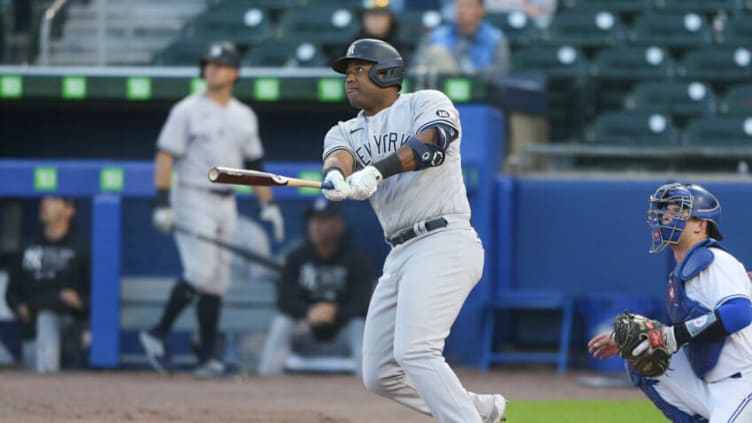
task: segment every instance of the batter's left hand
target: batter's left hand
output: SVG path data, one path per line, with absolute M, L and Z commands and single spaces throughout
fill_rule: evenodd
M 260 211 L 259 218 L 263 221 L 270 223 L 272 225 L 274 237 L 277 242 L 280 242 L 284 240 L 284 220 L 280 209 L 277 204 L 269 202 L 269 203 L 260 203 L 261 210 Z
M 363 169 L 352 174 L 347 180 L 350 185 L 352 190 L 350 196 L 350 198 L 358 200 L 363 200 L 367 199 L 376 192 L 378 184 L 383 178 L 381 172 L 373 166 L 369 165 Z

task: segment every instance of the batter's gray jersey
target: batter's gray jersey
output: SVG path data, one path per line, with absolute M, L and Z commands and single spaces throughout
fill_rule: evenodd
M 159 137 L 157 145 L 159 149 L 173 154 L 176 158 L 175 168 L 179 178 L 179 185 L 196 188 L 216 190 L 224 187 L 210 182 L 207 176 L 209 168 L 217 165 L 236 168 L 242 167 L 243 159 L 253 160 L 260 159 L 263 155 L 263 149 L 258 133 L 258 124 L 256 115 L 251 109 L 234 98 L 224 107 L 209 99 L 202 93 L 188 96 L 173 107 Z M 224 186 L 225 190 L 230 190 L 230 186 Z
M 324 141 L 324 158 L 335 151 L 343 149 L 351 153 L 355 160 L 357 168 L 362 168 L 393 153 L 407 141 L 408 137 L 438 123 L 446 124 L 456 129 L 459 135 L 447 148 L 445 161 L 441 166 L 428 168 L 420 171 L 405 172 L 395 175 L 380 182 L 378 191 L 369 199 L 387 237 L 418 222 L 440 216 L 456 215 L 470 217 L 470 210 L 462 174 L 460 149 L 462 133 L 458 112 L 448 97 L 437 90 L 424 90 L 413 93 L 401 94 L 391 106 L 372 116 L 367 116 L 361 111 L 356 117 L 345 122 L 340 122 L 329 130 Z

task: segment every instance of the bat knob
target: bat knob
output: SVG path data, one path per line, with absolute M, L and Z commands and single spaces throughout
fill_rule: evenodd
M 325 181 L 327 182 L 322 182 L 321 189 L 324 189 L 329 190 L 334 189 L 333 183 L 329 181 Z
M 211 167 L 208 174 L 208 179 L 212 182 L 216 182 L 217 179 L 219 175 L 219 172 L 216 167 Z

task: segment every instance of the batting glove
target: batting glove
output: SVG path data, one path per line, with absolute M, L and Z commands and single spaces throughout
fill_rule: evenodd
M 350 185 L 346 182 L 342 173 L 338 169 L 333 169 L 328 171 L 324 178 L 324 182 L 331 182 L 334 188 L 332 189 L 326 189 L 322 190 L 323 195 L 329 200 L 334 201 L 342 201 L 350 197 L 351 191 Z
M 350 198 L 358 200 L 363 200 L 367 199 L 376 192 L 378 184 L 383 178 L 379 170 L 374 167 L 369 165 L 363 169 L 352 174 L 347 180 L 352 190 Z
M 263 221 L 270 223 L 272 225 L 274 237 L 277 242 L 280 242 L 284 240 L 284 220 L 279 206 L 274 203 L 270 202 L 260 204 L 261 209 L 258 217 Z
M 156 229 L 161 232 L 167 234 L 171 233 L 174 229 L 175 225 L 175 214 L 174 210 L 170 207 L 158 207 L 154 209 L 152 219 L 153 224 Z

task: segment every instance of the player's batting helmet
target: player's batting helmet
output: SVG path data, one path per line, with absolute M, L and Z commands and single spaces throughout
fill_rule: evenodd
M 404 62 L 398 51 L 391 45 L 383 41 L 376 39 L 360 39 L 353 42 L 348 48 L 345 56 L 338 58 L 332 65 L 333 70 L 339 73 L 345 74 L 349 60 L 361 60 L 374 63 L 374 65 L 369 72 L 369 77 L 372 82 L 378 86 L 383 88 L 391 86 L 396 86 L 401 87 L 402 81 L 404 77 Z M 378 73 L 383 73 L 383 77 L 379 78 Z
M 667 245 L 678 243 L 680 236 L 686 225 L 686 220 L 690 217 L 701 219 L 708 221 L 708 235 L 717 240 L 722 240 L 722 235 L 718 229 L 721 213 L 720 203 L 712 193 L 700 185 L 692 184 L 671 183 L 661 186 L 650 197 L 650 203 L 648 211 L 648 222 L 651 231 L 652 239 L 651 253 L 661 252 Z M 668 205 L 679 206 L 674 210 L 668 211 Z
M 209 48 L 205 55 L 201 56 L 200 63 L 201 76 L 203 77 L 204 69 L 207 63 L 211 62 L 236 68 L 240 67 L 241 58 L 236 48 L 231 42 L 221 42 L 213 43 Z

